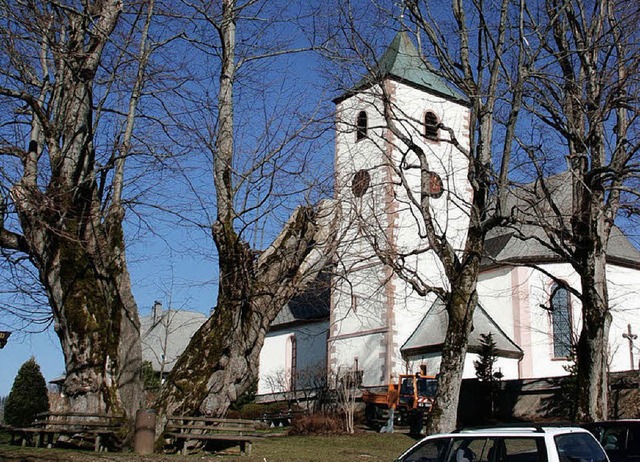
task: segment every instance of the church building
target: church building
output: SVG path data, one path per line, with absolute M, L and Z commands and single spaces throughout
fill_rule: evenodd
M 401 254 L 408 274 L 417 276 L 426 286 L 447 287 L 438 258 L 426 249 L 425 227 L 415 203 L 420 181 L 416 158 L 406 146 L 410 142 L 425 151 L 430 167 L 430 209 L 436 225 L 457 250 L 463 247 L 468 225 L 469 200 L 472 193 L 467 177 L 467 161 L 458 146 L 469 150 L 470 103 L 464 94 L 428 69 L 406 31 L 399 32 L 381 57 L 356 86 L 336 99 L 335 199 L 341 205 L 343 220 L 337 257 L 329 273 L 312 292 L 291 302 L 276 319 L 267 337 L 260 358 L 259 396 L 276 395 L 312 387 L 317 375 L 355 374 L 363 388 L 385 386 L 391 376 L 415 372 L 424 365 L 428 374 L 437 374 L 447 321 L 442 301 L 433 294 L 420 295 L 382 260 Z M 575 295 L 555 284 L 549 274 L 579 288 L 579 277 L 571 267 L 534 240 L 520 240 L 511 230 L 494 230 L 488 236 L 478 285 L 479 301 L 474 316 L 463 377 L 474 377 L 481 335 L 491 333 L 499 358 L 495 367 L 505 379 L 525 379 L 567 375 L 571 351 L 581 327 L 581 306 Z M 614 227 L 607 252 L 607 273 L 612 322 L 609 337 L 609 365 L 611 372 L 639 368 L 640 352 L 632 334 L 640 329 L 640 298 L 637 291 L 640 278 L 640 254 L 619 229 Z M 391 111 L 396 130 L 390 130 L 384 110 Z M 557 194 L 567 194 L 565 182 L 556 180 Z

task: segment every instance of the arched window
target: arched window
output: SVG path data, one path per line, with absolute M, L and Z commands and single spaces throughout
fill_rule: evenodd
M 555 285 L 551 295 L 550 304 L 552 321 L 554 357 L 559 358 L 565 358 L 570 357 L 572 344 L 572 331 L 571 316 L 568 290 L 559 286 Z
M 289 391 L 296 391 L 297 371 L 297 341 L 295 335 L 291 334 L 288 338 L 286 347 L 285 358 L 286 364 L 285 362 L 286 373 L 288 381 Z
M 354 175 L 351 186 L 353 193 L 355 197 L 363 197 L 369 187 L 371 180 L 370 173 L 366 170 L 362 169 L 357 171 Z
M 364 111 L 360 111 L 357 116 L 356 127 L 356 141 L 363 139 L 367 137 L 367 130 L 368 126 L 367 113 Z
M 424 136 L 428 139 L 437 141 L 439 138 L 439 132 L 438 128 L 439 122 L 437 117 L 434 112 L 428 111 L 424 117 Z

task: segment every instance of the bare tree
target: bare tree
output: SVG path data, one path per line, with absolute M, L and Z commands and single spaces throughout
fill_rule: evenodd
M 4 105 L 0 143 L 0 152 L 5 160 L 2 171 L 3 208 L 0 235 L 0 246 L 27 258 L 36 271 L 46 294 L 65 359 L 66 378 L 64 388 L 72 410 L 88 412 L 134 412 L 141 399 L 140 369 L 141 361 L 138 312 L 132 295 L 125 257 L 123 188 L 125 161 L 130 153 L 134 119 L 141 94 L 149 51 L 147 36 L 154 5 L 152 0 L 139 5 L 129 34 L 130 42 L 122 42 L 119 49 L 110 41 L 121 32 L 118 28 L 124 4 L 116 0 L 91 3 L 3 1 L 0 5 L 3 21 L 0 42 L 2 49 L 2 82 L 0 96 Z M 106 53 L 112 53 L 115 62 L 133 62 L 134 83 L 129 90 L 128 106 L 121 111 L 108 104 L 109 89 L 117 70 L 103 68 Z M 100 117 L 108 107 L 115 113 L 124 114 L 121 136 L 104 155 L 103 144 L 98 138 Z M 96 90 L 104 77 L 107 84 Z M 138 50 L 130 48 L 135 41 Z
M 549 0 L 528 5 L 527 38 L 540 52 L 527 87 L 527 107 L 538 119 L 531 134 L 520 138 L 534 166 L 534 186 L 523 194 L 529 209 L 523 213 L 523 219 L 544 229 L 542 243 L 571 265 L 580 277 L 580 288 L 567 287 L 564 281 L 557 280 L 580 300 L 582 307 L 582 327 L 577 344 L 577 421 L 584 421 L 607 419 L 607 377 L 608 333 L 611 320 L 607 286 L 607 254 L 616 222 L 620 217 L 621 207 L 633 215 L 638 196 L 637 184 L 639 163 L 638 114 L 638 81 L 640 36 L 635 25 L 640 16 L 637 2 L 618 0 L 596 2 Z M 550 176 L 565 171 L 562 176 Z
M 355 427 L 354 418 L 357 407 L 356 399 L 360 395 L 359 384 L 352 371 L 339 371 L 333 374 L 335 382 L 335 392 L 337 403 L 337 407 L 340 413 L 344 414 L 345 429 L 347 433 L 352 434 L 355 432 Z
M 352 53 L 366 63 L 370 81 L 369 89 L 365 86 L 357 91 L 380 100 L 384 136 L 374 140 L 383 154 L 384 167 L 390 170 L 389 189 L 394 188 L 394 198 L 413 221 L 420 243 L 412 246 L 395 245 L 385 228 L 384 220 L 362 215 L 363 236 L 375 250 L 378 259 L 409 285 L 417 295 L 424 297 L 436 295 L 445 301 L 448 323 L 438 378 L 438 391 L 426 433 L 447 431 L 454 428 L 464 363 L 474 310 L 478 301 L 476 286 L 487 232 L 503 220 L 503 196 L 508 185 L 508 177 L 526 72 L 526 58 L 520 38 L 522 6 L 506 0 L 498 2 L 465 2 L 454 0 L 448 5 L 409 0 L 403 2 L 408 19 L 416 29 L 419 43 L 425 38 L 424 48 L 427 58 L 407 47 L 400 52 L 438 78 L 451 83 L 466 95 L 466 101 L 457 100 L 469 115 L 468 137 L 444 120 L 434 122 L 432 136 L 439 143 L 450 147 L 457 162 L 453 173 L 425 141 L 425 122 L 398 105 L 384 72 L 384 63 L 371 61 L 373 47 L 353 17 L 355 9 L 345 9 L 343 37 Z M 441 279 L 435 280 L 423 271 L 416 262 L 420 255 L 429 256 L 442 271 Z M 441 183 L 434 173 L 443 171 L 447 176 Z
M 207 49 L 211 49 L 211 38 L 217 38 L 212 54 L 218 59 L 219 86 L 216 101 L 214 122 L 198 133 L 198 140 L 211 154 L 216 203 L 216 218 L 210 227 L 218 254 L 219 286 L 217 304 L 211 317 L 194 336 L 169 376 L 156 407 L 166 413 L 203 413 L 224 415 L 232 402 L 246 391 L 256 378 L 259 354 L 270 324 L 284 305 L 313 279 L 331 255 L 333 222 L 338 216 L 329 202 L 319 207 L 298 207 L 270 245 L 263 251 L 252 248 L 246 237 L 257 215 L 263 220 L 265 202 L 277 198 L 278 192 L 272 165 L 277 171 L 283 168 L 278 162 L 299 134 L 299 129 L 285 132 L 282 142 L 270 135 L 265 144 L 257 147 L 247 172 L 240 173 L 239 165 L 243 159 L 236 143 L 237 120 L 234 109 L 238 95 L 235 90 L 241 66 L 262 58 L 278 56 L 290 52 L 289 48 L 276 49 L 264 36 L 263 27 L 271 22 L 254 17 L 258 30 L 242 43 L 253 55 L 238 55 L 236 23 L 267 11 L 266 4 L 254 1 L 239 3 L 234 0 L 224 0 L 220 5 L 213 6 L 208 2 L 190 4 L 199 22 L 213 29 L 215 36 L 208 37 Z M 271 172 L 266 180 L 267 188 L 255 202 L 247 201 L 248 193 L 255 194 L 255 181 L 263 181 L 265 171 Z M 194 45 L 204 47 L 204 42 L 193 41 Z

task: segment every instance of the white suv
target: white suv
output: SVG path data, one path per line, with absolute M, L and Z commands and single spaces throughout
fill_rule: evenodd
M 432 435 L 425 438 L 416 444 L 399 457 L 396 462 L 608 462 L 606 454 L 595 438 L 587 431 L 578 427 L 519 426 L 515 427 L 499 427 L 457 431 L 453 433 Z

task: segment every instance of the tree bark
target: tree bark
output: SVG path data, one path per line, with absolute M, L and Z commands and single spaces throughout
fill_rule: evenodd
M 41 98 L 1 88 L 0 93 L 26 102 L 33 114 L 31 140 L 28 152 L 23 153 L 23 177 L 11 190 L 23 235 L 24 244 L 20 250 L 26 252 L 38 271 L 52 310 L 55 330 L 60 340 L 65 360 L 66 377 L 63 387 L 71 411 L 92 413 L 105 412 L 133 414 L 141 402 L 139 321 L 125 259 L 125 249 L 122 225 L 125 210 L 118 204 L 103 214 L 95 180 L 94 167 L 92 89 L 103 51 L 118 21 L 123 6 L 119 0 L 107 0 L 91 6 L 84 11 L 54 9 L 42 15 L 34 7 L 32 20 L 39 23 L 43 48 L 49 47 L 52 68 L 43 68 L 43 73 L 53 72 L 54 76 L 43 85 Z M 43 188 L 37 184 L 39 161 L 43 153 L 48 154 L 48 185 Z M 57 28 L 66 30 L 63 35 Z
M 426 429 L 426 435 L 437 433 L 450 432 L 456 428 L 459 399 L 469 334 L 473 328 L 473 314 L 477 301 L 477 294 L 468 284 L 475 286 L 475 281 L 467 278 L 465 286 L 452 290 L 446 304 L 448 319 L 447 329 L 442 352 L 440 371 L 437 378 L 438 382 L 438 390 L 433 407 L 429 414 Z
M 220 223 L 216 223 L 214 234 L 220 253 L 220 266 L 221 278 L 217 305 L 212 315 L 194 336 L 170 374 L 155 406 L 162 416 L 178 413 L 223 416 L 233 401 L 246 392 L 257 379 L 259 355 L 271 322 L 287 302 L 309 284 L 330 259 L 333 249 L 333 233 L 338 215 L 329 201 L 316 210 L 309 208 L 298 208 L 279 236 L 269 248 L 258 256 L 246 243 L 237 238 L 230 240 Z M 161 417 L 158 422 L 159 428 L 163 425 Z

